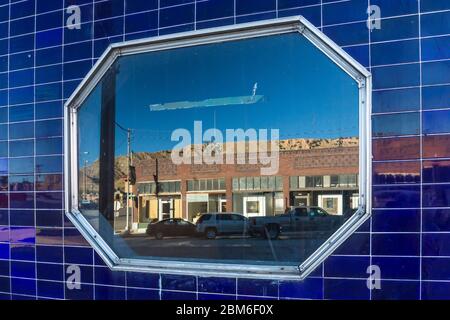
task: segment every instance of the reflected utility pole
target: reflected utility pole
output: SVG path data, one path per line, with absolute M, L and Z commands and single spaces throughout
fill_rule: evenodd
M 87 187 L 87 169 L 88 161 L 86 158 L 84 161 L 84 200 L 86 201 L 88 200 Z M 90 153 L 86 151 L 82 153 L 86 156 Z
M 130 225 L 129 221 L 130 213 L 129 207 L 130 193 L 130 186 L 131 180 L 130 173 L 130 168 L 132 164 L 131 155 L 131 129 L 127 129 L 127 193 L 126 200 L 127 198 L 126 205 L 126 231 L 130 233 Z
M 129 203 L 131 191 L 130 192 L 131 176 L 132 156 L 131 147 L 131 143 L 132 129 L 123 127 L 119 124 L 116 121 L 116 125 L 121 129 L 127 133 L 127 174 L 126 195 L 126 219 L 125 232 L 129 233 L 131 231 L 130 224 L 130 208 Z

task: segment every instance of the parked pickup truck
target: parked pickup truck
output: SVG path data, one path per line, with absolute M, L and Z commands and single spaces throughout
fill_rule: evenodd
M 323 208 L 310 206 L 308 207 L 292 207 L 287 213 L 273 216 L 255 217 L 250 218 L 250 224 L 249 231 L 253 234 L 257 234 L 270 239 L 277 239 L 281 233 L 296 233 L 300 234 L 304 232 L 325 232 L 330 233 L 335 231 L 343 224 L 344 220 L 343 216 L 329 214 Z

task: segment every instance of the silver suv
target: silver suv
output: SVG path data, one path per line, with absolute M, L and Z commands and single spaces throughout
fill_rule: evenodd
M 204 235 L 207 239 L 215 239 L 219 235 L 229 235 L 233 234 L 240 235 L 245 235 L 248 233 L 249 223 L 248 219 L 241 214 L 237 213 L 207 213 L 200 216 L 196 224 L 197 232 Z

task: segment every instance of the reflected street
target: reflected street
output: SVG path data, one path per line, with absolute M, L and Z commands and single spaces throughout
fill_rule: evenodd
M 209 240 L 202 238 L 174 238 L 166 238 L 162 240 L 157 240 L 146 235 L 130 235 L 122 238 L 128 246 L 134 250 L 136 256 L 147 257 L 180 258 L 209 259 L 226 260 L 229 262 L 237 262 L 245 260 L 250 256 L 256 261 L 275 262 L 281 262 L 304 261 L 308 256 L 322 244 L 329 235 L 324 235 L 320 236 L 312 233 L 301 238 L 296 239 L 286 236 L 282 236 L 277 240 L 269 242 L 266 239 L 250 237 L 244 238 L 240 236 L 219 237 L 214 240 Z

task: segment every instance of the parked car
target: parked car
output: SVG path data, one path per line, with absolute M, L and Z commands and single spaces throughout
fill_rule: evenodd
M 307 207 L 293 207 L 287 212 L 283 214 L 272 216 L 256 217 L 250 218 L 250 225 L 249 229 L 252 234 L 258 234 L 270 239 L 277 239 L 281 233 L 285 233 L 292 232 L 296 233 L 311 232 L 331 232 L 337 230 L 342 224 L 344 220 L 343 216 L 330 214 L 320 207 L 309 206 Z
M 160 240 L 167 236 L 174 236 L 172 237 L 181 236 L 196 236 L 196 226 L 190 222 L 183 219 L 177 218 L 170 218 L 148 224 L 146 232 L 149 236 L 154 236 L 155 238 Z
M 249 222 L 247 218 L 241 214 L 232 212 L 230 213 L 207 213 L 200 216 L 196 224 L 197 232 L 204 235 L 208 239 L 215 239 L 219 235 L 230 235 L 234 234 L 241 235 L 246 235 L 248 232 Z

